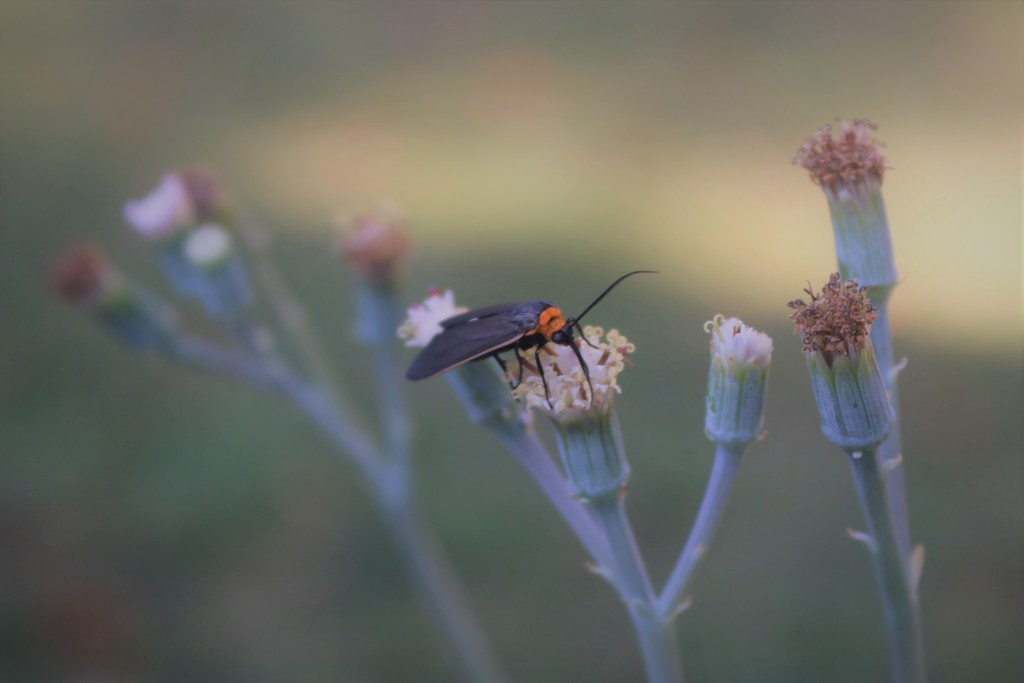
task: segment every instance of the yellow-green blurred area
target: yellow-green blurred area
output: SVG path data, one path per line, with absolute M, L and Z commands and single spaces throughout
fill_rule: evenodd
M 825 281 L 835 262 L 825 197 L 790 160 L 805 137 L 837 116 L 872 118 L 891 164 L 884 186 L 901 282 L 892 300 L 897 353 L 910 359 L 901 379 L 904 441 L 913 535 L 928 548 L 921 593 L 931 681 L 1020 681 L 1024 596 L 1021 340 L 1021 223 L 1022 5 L 1012 2 L 454 2 L 0 1 L 0 679 L 14 681 L 450 681 L 454 677 L 432 638 L 384 530 L 353 473 L 303 418 L 283 402 L 125 351 L 45 291 L 46 264 L 68 241 L 96 240 L 139 282 L 167 295 L 152 253 L 123 225 L 121 204 L 148 191 L 167 168 L 200 162 L 217 169 L 243 205 L 273 230 L 275 255 L 324 337 L 339 374 L 372 420 L 375 393 L 365 357 L 352 338 L 351 276 L 331 251 L 336 218 L 396 202 L 409 218 L 417 257 L 404 277 L 410 302 L 432 285 L 451 287 L 466 306 L 542 297 L 577 312 L 617 275 L 639 267 L 661 271 L 623 284 L 587 321 L 620 329 L 639 346 L 617 402 L 633 470 L 628 506 L 656 582 L 667 575 L 699 503 L 712 455 L 702 431 L 707 339 L 700 326 L 717 312 L 738 316 L 775 337 L 766 440 L 751 447 L 724 523 L 678 627 L 688 681 L 881 681 L 888 675 L 882 617 L 865 550 L 845 535 L 862 523 L 843 454 L 821 437 L 806 374 L 784 303 Z M 639 681 L 641 666 L 625 612 L 531 482 L 489 434 L 467 423 L 444 381 L 408 386 L 414 416 L 417 480 L 426 514 L 446 546 L 508 671 L 516 682 Z M 206 331 L 197 310 L 184 303 L 185 314 Z

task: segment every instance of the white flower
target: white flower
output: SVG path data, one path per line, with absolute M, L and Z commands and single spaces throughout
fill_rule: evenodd
M 754 365 L 764 367 L 770 362 L 773 349 L 772 339 L 767 335 L 748 326 L 735 317 L 725 318 L 720 314 L 705 324 L 704 329 L 712 335 L 710 343 L 712 355 L 727 363 L 731 361 L 743 366 Z
M 197 221 L 195 207 L 187 183 L 179 173 L 167 173 L 162 178 L 157 187 L 143 198 L 127 202 L 123 209 L 123 217 L 143 236 L 150 239 L 159 239 L 167 237 L 182 229 L 189 227 Z
M 601 327 L 585 326 L 583 332 L 586 341 L 577 337 L 574 341 L 588 367 L 591 381 L 589 386 L 577 356 L 569 346 L 548 343 L 541 350 L 540 357 L 548 390 L 546 394 L 543 382 L 534 365 L 534 349 L 522 352 L 525 363 L 522 381 L 513 392 L 517 399 L 526 402 L 527 406 L 541 409 L 557 417 L 568 417 L 577 412 L 586 410 L 610 401 L 612 393 L 622 393 L 616 379 L 628 362 L 626 355 L 635 351 L 635 346 L 615 329 L 608 332 L 605 341 L 600 340 L 605 334 Z M 519 369 L 513 364 L 510 368 L 510 379 L 514 384 L 518 379 Z M 594 391 L 593 402 L 590 396 L 590 384 Z M 547 404 L 549 394 L 551 405 Z
M 439 322 L 467 311 L 466 307 L 456 306 L 452 290 L 445 290 L 443 294 L 432 288 L 429 295 L 424 301 L 415 303 L 407 310 L 407 318 L 397 331 L 399 338 L 404 339 L 406 347 L 425 347 L 442 329 Z

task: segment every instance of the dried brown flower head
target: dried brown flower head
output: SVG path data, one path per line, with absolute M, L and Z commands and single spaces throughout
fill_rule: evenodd
M 866 293 L 871 288 L 859 285 L 855 280 L 841 281 L 838 273 L 832 273 L 820 294 L 815 294 L 810 286 L 805 290 L 810 297 L 810 304 L 798 299 L 788 303 L 796 312 L 789 317 L 794 321 L 796 332 L 802 336 L 804 353 L 820 352 L 830 366 L 834 354 L 849 356 L 851 351 L 863 349 L 869 338 L 872 323 L 879 315 Z
M 880 151 L 880 143 L 872 137 L 878 126 L 868 120 L 839 120 L 839 137 L 833 137 L 833 126 L 827 125 L 821 128 L 800 147 L 793 161 L 809 171 L 814 183 L 833 189 L 840 184 L 852 184 L 871 177 L 881 183 L 887 161 Z
M 106 281 L 112 272 L 111 266 L 102 251 L 92 243 L 72 246 L 55 259 L 49 274 L 49 281 L 52 290 L 63 299 L 76 304 L 88 303 L 96 299 L 103 290 Z

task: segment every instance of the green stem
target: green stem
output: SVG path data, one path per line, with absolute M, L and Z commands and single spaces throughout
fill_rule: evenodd
M 178 334 L 164 349 L 176 361 L 241 381 L 254 387 L 286 396 L 319 427 L 340 452 L 349 456 L 366 482 L 381 510 L 427 614 L 447 649 L 449 656 L 466 681 L 477 683 L 503 683 L 504 679 L 489 646 L 454 573 L 437 542 L 419 522 L 419 516 L 413 511 L 408 488 L 406 468 L 381 459 L 374 444 L 363 431 L 342 412 L 324 389 L 307 381 L 276 360 L 260 355 L 250 330 L 242 326 L 238 331 L 251 352 L 231 349 L 200 338 Z
M 658 601 L 658 612 L 666 619 L 672 619 L 685 599 L 697 569 L 706 555 L 723 514 L 742 458 L 745 446 L 727 446 L 720 443 L 716 445 L 715 458 L 708 484 L 694 525 L 674 568 Z
M 594 561 L 599 565 L 607 563 L 610 559 L 607 541 L 587 508 L 571 497 L 564 475 L 554 463 L 552 458 L 533 430 L 516 419 L 493 429 L 501 441 L 523 467 L 557 510 Z
M 436 540 L 419 521 L 422 515 L 415 513 L 407 495 L 385 501 L 383 507 L 386 520 L 416 587 L 416 592 L 435 626 L 434 631 L 439 634 L 444 642 L 451 661 L 460 671 L 464 680 L 474 683 L 504 683 L 506 680 L 488 643 L 477 623 L 469 603 L 442 549 Z
M 683 678 L 677 640 L 672 622 L 661 617 L 656 607 L 653 591 L 626 514 L 623 493 L 616 496 L 602 497 L 591 502 L 596 520 L 607 538 L 612 559 L 609 578 L 626 604 L 638 639 L 649 683 L 681 683 Z
M 850 461 L 856 487 L 865 516 L 871 541 L 870 548 L 874 571 L 882 598 L 888 637 L 894 683 L 923 683 L 927 680 L 923 652 L 923 643 L 917 601 L 908 564 L 901 555 L 890 513 L 877 452 L 873 449 L 860 452 L 850 452 Z
M 890 434 L 879 448 L 879 453 L 882 463 L 893 463 L 888 470 L 886 481 L 886 491 L 897 541 L 905 563 L 909 563 L 912 552 L 912 545 L 910 540 L 909 519 L 903 465 L 899 464 L 902 454 L 900 423 L 900 413 L 897 378 L 898 370 L 895 364 L 892 337 L 889 322 L 888 292 L 884 292 L 879 300 L 874 302 L 879 314 L 872 326 L 871 337 L 879 367 L 895 418 Z

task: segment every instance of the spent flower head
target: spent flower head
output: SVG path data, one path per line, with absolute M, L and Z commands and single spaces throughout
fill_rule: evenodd
M 442 331 L 440 323 L 450 317 L 466 312 L 468 308 L 455 305 L 454 293 L 450 289 L 443 292 L 435 288 L 430 288 L 428 297 L 421 302 L 414 303 L 407 309 L 407 318 L 397 330 L 398 337 L 404 340 L 407 347 L 424 347 L 438 334 Z
M 50 287 L 58 296 L 72 304 L 88 306 L 96 303 L 114 288 L 119 280 L 119 276 L 101 249 L 91 243 L 71 246 L 54 260 L 49 275 Z
M 629 362 L 627 356 L 635 351 L 635 345 L 614 328 L 606 333 L 600 326 L 584 326 L 583 337 L 573 340 L 588 367 L 590 376 L 589 384 L 576 355 L 568 346 L 550 343 L 542 347 L 539 354 L 544 373 L 544 380 L 536 369 L 534 352 L 524 353 L 523 379 L 512 393 L 529 407 L 539 408 L 557 418 L 569 417 L 595 407 L 607 407 L 615 393 L 621 393 L 618 376 Z M 510 371 L 510 381 L 517 382 L 520 370 L 514 366 Z M 594 392 L 593 401 L 590 395 L 590 385 Z M 545 391 L 545 379 L 549 388 Z
M 57 295 L 84 310 L 111 333 L 125 343 L 139 349 L 153 349 L 167 342 L 173 331 L 174 320 L 169 309 L 154 297 L 134 286 L 121 275 L 98 247 L 88 244 L 71 247 L 57 258 L 50 270 L 50 286 Z
M 793 160 L 809 171 L 813 181 L 821 187 L 827 199 L 834 235 L 839 271 L 844 279 L 855 278 L 863 284 L 874 286 L 871 297 L 877 304 L 884 301 L 898 281 L 888 221 L 881 189 L 882 179 L 887 166 L 879 144 L 872 136 L 876 128 L 871 122 L 863 120 L 841 121 L 837 137 L 833 135 L 833 128 L 827 125 L 806 141 Z
M 850 356 L 853 352 L 864 348 L 868 342 L 872 323 L 878 316 L 878 312 L 867 296 L 870 287 L 861 286 L 854 280 L 842 281 L 838 273 L 833 273 L 818 295 L 809 286 L 805 291 L 810 297 L 809 303 L 799 299 L 789 302 L 788 306 L 797 311 L 789 316 L 794 321 L 796 332 L 801 335 L 804 353 L 818 352 L 829 364 L 835 355 Z
M 826 125 L 805 141 L 796 154 L 794 162 L 808 170 L 813 181 L 821 186 L 834 189 L 842 185 L 852 185 L 864 180 L 881 182 L 887 165 L 886 159 L 880 150 L 881 145 L 873 136 L 878 127 L 870 121 L 859 119 L 849 120 L 839 119 L 838 136 L 832 125 Z
M 803 347 L 823 432 L 832 442 L 851 452 L 874 447 L 883 442 L 891 431 L 894 416 L 874 352 L 870 337 L 871 324 L 878 314 L 865 293 L 866 289 L 854 281 L 841 281 L 838 274 L 833 273 L 819 295 L 807 288 L 811 303 L 795 300 L 788 305 L 797 311 L 790 316 L 803 340 Z

